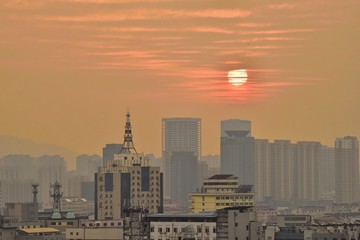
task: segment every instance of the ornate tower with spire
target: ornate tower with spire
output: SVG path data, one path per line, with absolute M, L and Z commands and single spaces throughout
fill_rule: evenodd
M 125 129 L 123 146 L 120 152 L 120 154 L 126 153 L 126 154 L 134 152 L 137 154 L 137 152 L 134 146 L 133 141 L 132 131 L 131 127 L 130 114 L 128 111 L 126 115 L 126 120 Z
M 142 153 L 137 153 L 133 143 L 133 138 L 129 112 L 127 111 L 123 146 L 118 154 L 114 154 L 114 158 L 107 161 L 105 165 L 99 168 L 95 176 L 95 218 L 99 220 L 112 219 L 119 219 L 124 217 L 124 210 L 131 208 L 138 208 L 145 209 L 150 213 L 155 213 L 162 212 L 163 208 L 163 176 L 160 171 L 160 167 L 150 166 L 148 158 Z

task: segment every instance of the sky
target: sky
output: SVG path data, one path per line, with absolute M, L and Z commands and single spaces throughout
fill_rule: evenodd
M 59 145 L 80 153 L 100 153 L 106 143 L 122 142 L 127 109 L 131 113 L 135 147 L 138 151 L 161 156 L 161 118 L 176 117 L 198 117 L 202 119 L 202 154 L 219 154 L 220 121 L 226 119 L 244 119 L 252 121 L 252 134 L 257 138 L 319 141 L 332 147 L 335 138 L 349 135 L 360 136 L 360 72 L 360 14 L 360 0 L 330 1 L 326 0 L 225 0 L 1 0 L 0 8 L 0 135 L 10 135 L 42 143 Z M 247 82 L 240 86 L 230 85 L 227 77 L 228 71 L 245 68 L 248 75 Z

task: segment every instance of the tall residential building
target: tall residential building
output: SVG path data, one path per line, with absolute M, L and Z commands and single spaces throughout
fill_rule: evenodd
M 77 156 L 76 161 L 76 175 L 83 176 L 85 177 L 87 181 L 94 181 L 94 175 L 102 164 L 102 158 L 98 155 L 88 155 L 85 154 Z
M 163 204 L 163 183 L 162 174 L 159 167 L 155 167 L 149 166 L 149 162 L 145 155 L 137 153 L 133 144 L 132 137 L 132 133 L 130 119 L 130 115 L 128 112 L 126 120 L 124 139 L 124 143 L 122 148 L 119 153 L 114 155 L 114 159 L 107 161 L 105 166 L 99 168 L 95 176 L 95 218 L 99 220 L 114 219 L 119 219 L 123 217 L 123 209 L 131 207 L 140 207 L 145 208 L 151 213 L 155 213 L 162 212 Z
M 294 197 L 299 200 L 319 200 L 319 190 L 320 192 L 319 183 L 319 163 L 321 158 L 322 150 L 322 146 L 320 142 L 316 142 L 300 141 L 294 145 L 294 166 L 295 170 L 294 175 Z
M 290 140 L 275 140 L 271 145 L 271 151 L 270 155 L 271 159 L 271 166 L 272 178 L 271 176 L 272 187 L 271 191 L 272 193 L 272 197 L 276 200 L 289 200 L 295 198 L 294 189 L 294 171 L 295 173 L 294 165 L 293 146 Z
M 31 184 L 36 181 L 36 174 L 34 174 L 36 168 L 33 164 L 33 158 L 28 155 L 7 155 L 0 159 L 0 191 L 2 194 L 2 200 L 0 204 L 0 208 L 5 206 L 5 203 L 11 202 L 15 202 L 22 203 L 31 201 L 32 197 L 31 188 Z
M 271 191 L 271 185 L 272 185 L 271 181 L 272 173 L 271 168 L 270 147 L 271 145 L 267 139 L 255 139 L 255 176 L 256 174 L 255 183 L 256 201 L 262 201 L 267 198 L 271 197 L 272 192 Z
M 330 147 L 324 146 L 322 148 L 321 160 L 320 158 L 319 177 L 320 199 L 329 200 L 335 200 L 335 177 L 334 179 L 335 173 L 335 151 L 334 147 Z
M 51 206 L 51 198 L 49 194 L 50 190 L 50 185 L 55 183 L 56 181 L 59 182 L 63 189 L 67 189 L 66 186 L 66 180 L 67 166 L 64 158 L 58 155 L 54 155 L 52 156 L 48 155 L 44 155 L 37 159 L 38 173 L 38 178 L 37 182 L 39 183 L 39 202 L 45 203 L 45 206 Z
M 171 159 L 173 155 L 173 152 L 192 152 L 199 162 L 201 158 L 201 118 L 162 118 L 162 154 L 163 164 L 165 172 L 164 187 L 164 192 L 166 197 L 170 197 L 170 191 L 172 179 L 171 165 L 172 163 Z
M 221 173 L 226 174 L 233 174 L 238 177 L 241 184 L 248 184 L 255 185 L 255 146 L 254 139 L 251 135 L 251 122 L 246 120 L 230 119 L 232 120 L 225 120 L 221 121 L 221 144 L 220 148 L 221 162 L 220 161 L 221 169 Z
M 110 144 L 106 144 L 106 145 L 103 149 L 103 164 L 101 165 L 105 166 L 107 161 L 109 160 L 113 160 L 114 158 L 114 154 L 119 154 L 122 148 L 122 144 L 117 144 L 114 143 Z
M 357 138 L 351 136 L 347 136 L 342 138 L 337 138 L 335 142 L 335 197 L 336 203 L 350 203 L 359 202 L 359 187 L 360 189 L 359 180 L 359 142 Z

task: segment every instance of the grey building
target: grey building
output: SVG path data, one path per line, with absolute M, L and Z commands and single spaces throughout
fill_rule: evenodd
M 94 175 L 102 164 L 102 158 L 98 155 L 88 155 L 85 154 L 77 156 L 76 161 L 76 174 L 80 176 L 84 176 L 88 181 L 94 181 Z
M 320 199 L 329 200 L 335 200 L 335 177 L 334 179 L 335 171 L 335 151 L 334 147 L 330 147 L 324 146 L 322 148 L 322 152 L 320 161 L 319 165 L 319 183 Z
M 238 177 L 241 184 L 246 184 L 255 185 L 255 141 L 253 137 L 251 137 L 251 122 L 246 120 L 231 119 L 233 120 L 227 120 L 221 121 L 221 127 L 220 154 L 221 159 L 220 163 L 221 169 L 221 173 L 226 174 L 232 174 Z
M 336 181 L 335 189 L 335 193 L 336 203 L 350 203 L 359 202 L 359 190 L 360 186 L 359 181 L 359 143 L 357 137 L 348 136 L 341 138 L 337 138 L 335 142 L 335 183 Z
M 171 157 L 173 156 L 173 152 L 192 152 L 195 157 L 196 157 L 197 161 L 201 160 L 201 118 L 162 118 L 162 157 L 164 169 L 164 191 L 165 197 L 170 197 L 170 191 L 172 179 L 172 166 Z M 199 183 L 195 182 L 196 186 Z
M 184 208 L 188 208 L 188 197 L 190 192 L 195 192 L 197 186 L 198 178 L 198 165 L 197 156 L 194 155 L 194 152 L 172 152 L 170 157 L 171 165 L 171 172 L 172 172 L 170 188 L 170 197 L 173 202 L 177 203 L 180 207 Z
M 261 222 L 256 221 L 254 212 L 252 208 L 248 207 L 229 207 L 217 211 L 217 217 L 216 230 L 217 234 L 216 239 L 219 240 L 226 240 L 230 239 L 243 240 L 256 240 L 260 239 L 261 233 Z
M 121 144 L 113 143 L 111 144 L 106 144 L 106 145 L 103 149 L 102 154 L 103 152 L 103 166 L 105 166 L 107 161 L 109 160 L 113 160 L 114 158 L 114 154 L 119 154 L 121 150 L 123 145 Z

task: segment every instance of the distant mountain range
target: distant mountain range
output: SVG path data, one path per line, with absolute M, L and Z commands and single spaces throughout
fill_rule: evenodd
M 75 169 L 75 159 L 79 154 L 73 151 L 63 147 L 55 145 L 47 144 L 41 144 L 33 142 L 29 140 L 7 135 L 2 135 L 0 138 L 0 158 L 6 155 L 13 154 L 23 154 L 30 155 L 34 157 L 45 155 L 59 155 L 63 157 L 67 163 L 69 169 Z

